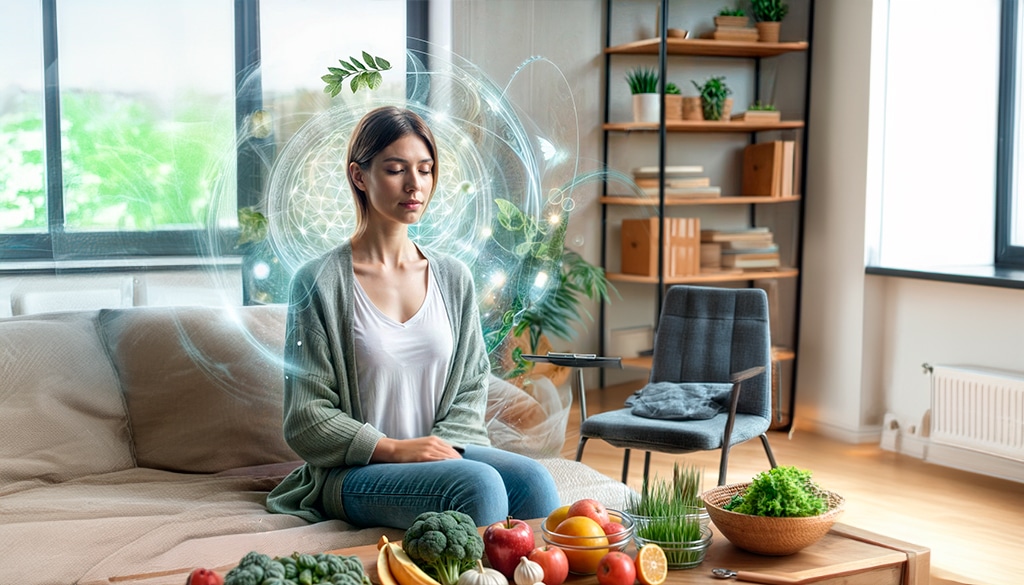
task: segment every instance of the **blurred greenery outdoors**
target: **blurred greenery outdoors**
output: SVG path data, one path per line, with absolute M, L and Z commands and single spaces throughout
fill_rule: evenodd
M 232 119 L 211 120 L 210 107 L 200 98 L 180 99 L 172 120 L 167 120 L 158 107 L 136 98 L 107 94 L 73 93 L 62 95 L 62 164 L 66 226 L 75 230 L 126 230 L 194 229 L 205 225 L 213 188 L 208 173 L 221 153 L 235 141 Z M 47 226 L 42 108 L 38 97 L 22 96 L 20 102 L 0 115 L 0 231 L 9 233 L 46 232 Z

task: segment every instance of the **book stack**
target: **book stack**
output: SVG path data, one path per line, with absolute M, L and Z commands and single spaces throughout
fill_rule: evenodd
M 719 266 L 724 269 L 761 270 L 777 268 L 781 265 L 778 245 L 774 242 L 772 232 L 767 228 L 759 227 L 740 230 L 701 230 L 701 244 L 717 244 L 720 251 Z
M 750 26 L 747 16 L 738 17 L 734 16 L 717 16 L 715 19 L 715 29 L 704 34 L 703 38 L 726 41 L 758 42 L 759 38 L 759 34 L 757 28 Z
M 749 145 L 744 148 L 742 174 L 742 196 L 791 197 L 795 195 L 796 158 L 794 141 L 772 141 Z
M 721 196 L 721 187 L 711 185 L 710 178 L 699 174 L 703 172 L 703 167 L 699 165 L 685 165 L 681 166 L 666 166 L 664 170 L 664 189 L 666 198 L 704 198 Z M 634 167 L 633 172 L 634 181 L 646 196 L 658 198 L 661 176 L 658 166 Z

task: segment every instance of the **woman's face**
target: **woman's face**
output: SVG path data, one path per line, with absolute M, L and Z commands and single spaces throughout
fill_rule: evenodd
M 365 171 L 356 162 L 350 163 L 350 172 L 356 185 L 367 194 L 369 205 L 369 219 L 371 223 L 382 222 L 393 222 L 409 225 L 418 221 L 422 215 L 432 191 L 433 183 L 432 169 L 434 161 L 426 144 L 418 135 L 410 134 L 398 139 L 375 156 Z

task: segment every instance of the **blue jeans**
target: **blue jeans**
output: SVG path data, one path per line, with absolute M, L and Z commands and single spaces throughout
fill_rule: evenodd
M 495 448 L 467 445 L 462 459 L 414 463 L 376 463 L 348 470 L 342 482 L 341 491 L 342 504 L 349 523 L 360 527 L 383 526 L 407 529 L 419 514 L 428 511 L 458 510 L 470 515 L 478 527 L 504 520 L 508 516 L 524 519 L 545 517 L 561 504 L 551 474 L 541 464 L 527 457 Z M 321 498 L 337 497 L 326 493 Z

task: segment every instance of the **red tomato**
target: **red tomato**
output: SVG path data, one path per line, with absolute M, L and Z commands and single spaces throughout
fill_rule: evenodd
M 197 568 L 191 572 L 185 585 L 223 585 L 224 581 L 220 575 L 213 571 L 203 568 Z
M 597 570 L 597 579 L 600 585 L 633 585 L 636 578 L 636 572 L 633 560 L 629 555 L 620 551 L 613 551 L 604 555 L 599 562 Z

